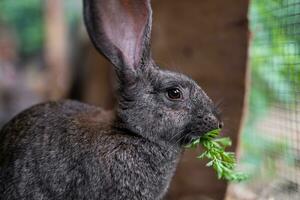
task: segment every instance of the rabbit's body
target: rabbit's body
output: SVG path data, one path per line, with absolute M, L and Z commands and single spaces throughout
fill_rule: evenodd
M 114 119 L 113 114 L 92 106 L 72 101 L 51 102 L 35 106 L 21 113 L 5 126 L 1 132 L 0 153 L 0 199 L 65 199 L 101 199 L 105 200 L 112 199 L 160 199 L 166 191 L 176 166 L 180 151 L 179 146 L 155 143 L 134 134 L 124 128 Z
M 183 145 L 205 133 L 217 128 L 221 128 L 222 123 L 213 103 L 195 81 L 182 74 L 160 69 L 152 59 L 150 49 L 151 11 L 150 0 L 84 0 L 84 17 L 88 32 L 96 48 L 114 65 L 119 84 L 117 96 L 118 101 L 114 112 L 107 112 L 95 107 L 72 101 L 47 103 L 38 105 L 18 115 L 1 130 L 0 139 L 0 200 L 38 199 L 53 200 L 61 199 L 114 200 L 155 200 L 162 199 L 167 190 L 176 166 Z

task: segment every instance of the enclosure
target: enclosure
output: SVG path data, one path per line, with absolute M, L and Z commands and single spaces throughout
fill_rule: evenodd
M 222 180 L 218 180 L 214 171 L 205 165 L 207 161 L 202 161 L 195 158 L 200 152 L 185 150 L 177 169 L 166 198 L 174 200 L 215 199 L 241 200 L 270 199 L 300 199 L 300 103 L 299 99 L 300 89 L 300 0 L 254 0 L 250 1 L 230 0 L 226 1 L 212 0 L 190 0 L 186 1 L 172 0 L 152 0 L 153 16 L 152 46 L 153 56 L 162 68 L 175 70 L 186 74 L 193 78 L 221 108 L 224 125 L 222 134 L 231 138 L 233 143 L 229 150 L 237 152 L 239 163 L 237 168 L 249 175 L 249 179 L 240 183 L 228 183 Z M 110 63 L 95 50 L 88 37 L 82 20 L 82 2 L 71 0 L 25 0 L 19 1 L 1 0 L 0 5 L 0 127 L 20 111 L 32 105 L 43 101 L 70 98 L 110 109 L 114 107 L 116 101 L 114 95 L 115 85 L 115 76 Z
M 299 176 L 299 136 L 300 132 L 299 127 L 299 110 L 300 50 L 299 46 L 300 38 L 300 1 L 295 0 L 291 1 L 286 0 L 280 1 L 260 1 L 252 0 L 249 13 L 251 32 L 251 43 L 249 53 L 249 67 L 251 72 L 250 87 L 248 98 L 249 102 L 246 107 L 247 117 L 242 131 L 240 148 L 241 160 L 241 167 L 252 175 L 247 183 L 237 185 L 232 187 L 236 197 L 232 197 L 227 199 L 300 199 Z

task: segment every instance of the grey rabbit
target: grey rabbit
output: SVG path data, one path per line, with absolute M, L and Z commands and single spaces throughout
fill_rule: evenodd
M 49 200 L 73 200 L 77 199 L 96 200 L 155 200 L 162 199 L 166 193 L 175 170 L 184 146 L 193 139 L 213 129 L 222 127 L 222 123 L 215 105 L 195 81 L 180 73 L 160 69 L 151 57 L 150 46 L 150 36 L 152 20 L 152 12 L 149 0 L 84 0 L 84 18 L 88 33 L 95 47 L 114 65 L 119 85 L 117 92 L 118 101 L 116 107 L 113 111 L 105 111 L 100 108 L 70 100 L 44 103 L 32 107 L 19 114 L 3 127 L 0 133 L 0 200 L 38 199 Z

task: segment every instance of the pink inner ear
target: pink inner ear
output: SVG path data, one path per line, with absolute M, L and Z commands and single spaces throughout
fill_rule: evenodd
M 143 48 L 144 33 L 147 22 L 148 11 L 146 2 L 141 0 L 107 0 L 110 2 L 100 6 L 102 7 L 99 9 L 103 12 L 99 14 L 103 15 L 102 16 L 103 30 L 105 34 L 112 44 L 122 52 L 125 63 L 133 67 L 137 67 L 140 61 Z

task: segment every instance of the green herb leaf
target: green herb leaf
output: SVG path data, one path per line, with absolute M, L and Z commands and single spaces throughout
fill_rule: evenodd
M 234 153 L 230 152 L 225 152 L 225 147 L 231 146 L 232 142 L 231 142 L 230 138 L 226 137 L 222 138 L 216 138 L 219 134 L 221 130 L 217 129 L 207 133 L 199 138 L 193 141 L 188 145 L 184 146 L 187 148 L 191 148 L 195 149 L 198 145 L 202 145 L 205 151 L 196 158 L 201 159 L 206 158 L 211 161 L 206 164 L 207 167 L 212 167 L 217 173 L 218 179 L 224 179 L 230 181 L 235 181 L 239 182 L 244 180 L 248 178 L 248 176 L 242 173 L 234 171 L 236 165 L 236 161 Z

